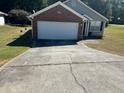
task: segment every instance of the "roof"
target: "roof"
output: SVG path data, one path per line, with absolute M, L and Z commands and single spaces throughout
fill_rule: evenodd
M 80 0 L 75 0 L 78 2 L 82 5 L 86 7 L 88 9 L 93 12 L 100 17 L 107 21 L 110 21 L 108 19 L 93 9 L 84 3 Z M 66 3 L 70 1 L 71 0 L 68 0 L 64 1 L 64 3 Z
M 5 13 L 0 11 L 0 15 L 8 16 L 9 15 Z
M 59 1 L 55 3 L 37 12 L 29 16 L 29 18 L 32 18 L 50 9 L 59 5 L 60 5 L 66 9 L 74 14 L 79 17 L 83 19 L 81 20 L 86 20 L 88 19 L 77 12 L 66 5 L 64 4 L 60 1 Z
M 90 21 L 94 20 L 92 18 L 85 14 L 83 16 L 90 20 Z

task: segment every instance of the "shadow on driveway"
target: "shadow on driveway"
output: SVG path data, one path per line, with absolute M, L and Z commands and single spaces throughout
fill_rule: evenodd
M 24 34 L 19 37 L 20 38 L 14 38 L 14 40 L 8 44 L 6 45 L 10 46 L 14 46 L 21 47 L 23 46 L 24 47 L 31 47 L 32 42 L 31 31 L 30 29 L 29 31 L 28 31 Z
M 57 46 L 61 46 L 72 45 L 76 45 L 77 44 L 77 40 L 32 40 L 31 30 L 28 31 L 24 34 L 22 35 L 18 38 L 14 38 L 13 41 L 6 45 L 10 46 L 23 47 L 34 47 L 32 48 L 39 47 L 44 47 Z
M 75 40 L 36 40 L 38 41 L 34 41 L 33 46 L 34 47 L 45 47 L 56 46 L 60 46 L 73 45 L 77 45 L 77 41 Z

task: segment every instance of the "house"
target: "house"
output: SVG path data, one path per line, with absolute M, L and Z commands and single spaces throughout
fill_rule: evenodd
M 33 30 L 32 31 L 32 35 L 34 39 L 44 39 L 61 40 L 79 40 L 84 38 L 85 37 L 94 36 L 98 37 L 102 37 L 103 35 L 104 30 L 106 22 L 109 20 L 91 8 L 89 7 L 81 1 L 79 0 L 68 0 L 62 3 L 60 1 L 56 3 L 29 16 L 30 19 L 32 19 L 32 26 Z
M 0 11 L 0 25 L 5 25 L 5 20 L 4 16 L 7 16 L 7 14 Z
M 88 20 L 85 24 L 85 28 L 84 37 L 90 36 L 101 37 L 103 36 L 104 30 L 106 23 L 106 22 L 110 21 L 108 19 L 99 13 L 88 6 L 81 1 L 79 0 L 68 0 L 64 2 L 65 5 L 66 3 L 66 5 L 82 15 L 83 16 L 87 18 Z

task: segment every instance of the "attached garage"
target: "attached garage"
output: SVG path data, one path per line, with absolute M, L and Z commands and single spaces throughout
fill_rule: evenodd
M 58 39 L 62 40 L 60 39 L 67 40 L 65 39 L 69 40 L 67 39 L 72 40 L 73 40 L 77 39 L 78 33 L 78 23 L 64 22 L 56 22 L 42 21 L 38 21 L 38 27 L 37 25 L 38 29 L 38 39 L 54 39 L 54 40 Z
M 75 40 L 82 39 L 83 36 L 84 26 L 85 19 L 86 21 L 87 19 L 78 13 L 73 10 L 62 3 L 60 2 L 58 2 L 42 10 L 37 12 L 30 16 L 31 19 L 32 17 L 32 26 L 33 28 L 32 35 L 34 39 L 43 39 L 47 40 L 45 39 L 54 40 Z

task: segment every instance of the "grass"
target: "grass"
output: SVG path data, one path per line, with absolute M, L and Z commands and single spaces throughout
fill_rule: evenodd
M 14 26 L 6 25 L 4 26 L 0 26 L 0 66 L 4 64 L 10 60 L 11 59 L 22 53 L 28 49 L 30 48 L 30 40 L 28 39 L 32 39 L 29 37 L 29 34 L 28 35 L 26 34 L 30 32 L 28 32 L 24 31 L 25 29 L 25 28 L 30 29 L 30 27 L 24 27 Z M 20 32 L 22 29 L 23 31 L 23 32 Z
M 31 32 L 29 31 L 25 32 L 20 32 L 20 30 L 23 30 L 24 31 L 25 27 L 14 26 L 4 25 L 6 26 L 0 26 L 0 66 L 6 63 L 13 58 L 22 53 L 28 49 L 30 48 L 31 42 Z M 88 41 L 84 42 L 90 47 L 100 50 L 108 52 L 117 54 L 123 56 L 124 56 L 124 25 L 110 25 L 105 31 L 104 38 L 100 40 L 97 40 L 93 41 L 92 43 L 90 42 L 86 42 Z M 32 27 L 26 27 L 26 28 L 30 29 Z M 97 43 L 95 43 L 95 41 L 99 42 Z
M 104 38 L 101 40 L 94 40 L 98 42 L 99 43 L 91 42 L 93 43 L 87 42 L 86 41 L 86 45 L 93 48 L 104 51 L 109 52 L 114 54 L 118 54 L 119 55 L 124 56 L 124 25 L 108 25 L 110 26 L 105 29 Z

